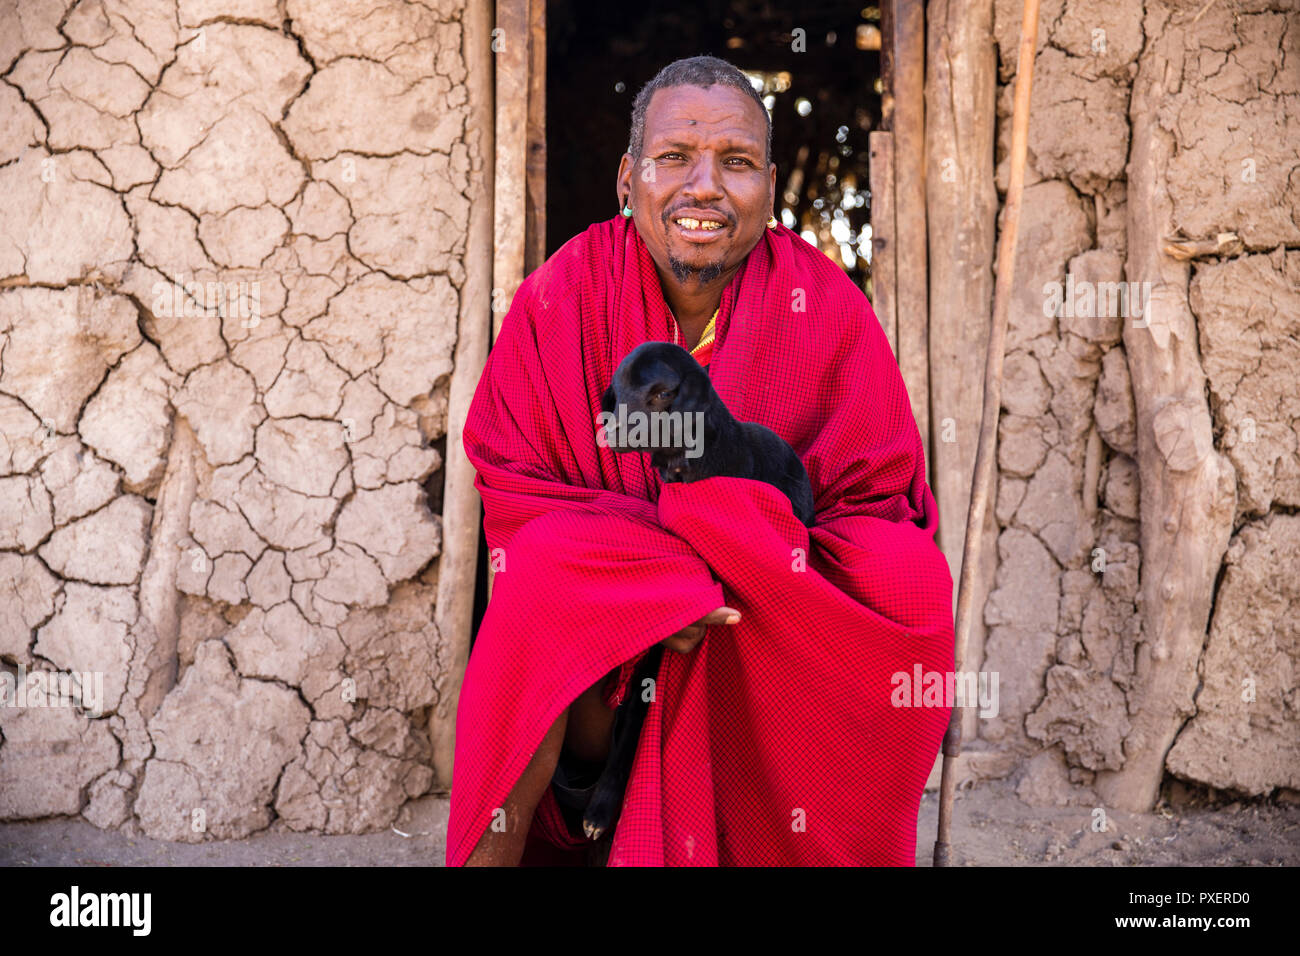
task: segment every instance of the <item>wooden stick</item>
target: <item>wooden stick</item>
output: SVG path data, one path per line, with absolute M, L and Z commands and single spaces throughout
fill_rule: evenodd
M 492 34 L 497 45 L 491 61 L 495 67 L 495 140 L 493 296 L 494 300 L 493 341 L 500 335 L 502 321 L 525 274 L 527 249 L 528 123 L 529 78 L 529 0 L 496 0 L 496 27 Z
M 894 47 L 892 85 L 894 104 L 891 122 L 895 200 L 895 272 L 896 356 L 923 446 L 927 464 L 927 479 L 931 462 L 930 450 L 928 258 L 925 180 L 925 4 L 920 0 L 893 0 L 892 35 L 885 39 Z
M 539 268 L 546 259 L 546 187 L 547 165 L 546 132 L 546 91 L 547 81 L 546 0 L 528 0 L 528 72 L 525 134 L 526 168 L 525 199 L 525 252 L 523 270 L 525 276 Z
M 471 115 L 465 136 L 471 152 L 470 205 L 466 259 L 466 279 L 462 289 L 454 367 L 449 388 L 441 552 L 435 611 L 442 671 L 438 678 L 439 701 L 430 711 L 428 726 L 437 786 L 450 790 L 453 768 L 456 708 L 470 649 L 481 509 L 478 493 L 474 486 L 475 469 L 465 455 L 461 431 L 486 359 L 492 327 L 493 189 L 494 171 L 493 66 L 491 58 L 492 0 L 469 0 L 465 7 L 464 42 Z
M 999 197 L 994 174 L 997 55 L 993 41 L 994 0 L 929 0 L 927 5 L 926 154 L 927 231 L 929 246 L 929 341 L 932 488 L 942 519 L 935 537 L 950 567 L 952 606 L 956 606 L 966 524 L 956 525 L 969 507 L 980 421 L 967 420 L 982 399 L 985 370 L 978 357 L 986 352 L 992 314 Z M 992 589 L 996 557 L 996 523 L 990 509 L 982 535 L 971 599 L 975 607 L 982 607 Z M 980 614 L 975 614 L 967 640 L 966 660 L 981 661 L 988 633 Z M 962 727 L 963 739 L 972 739 L 978 731 L 978 707 L 964 707 Z
M 873 310 L 880 322 L 896 358 L 898 354 L 896 305 L 897 293 L 895 204 L 892 133 L 884 131 L 872 131 L 869 136 L 872 242 L 872 255 L 871 268 Z
M 993 479 L 1007 325 L 1014 278 L 1014 265 L 1023 191 L 1032 82 L 1038 30 L 1039 0 L 1025 0 L 1014 99 L 1009 183 L 1003 231 L 999 239 L 992 325 L 986 356 L 984 402 L 964 548 L 956 612 L 954 670 L 959 673 L 964 670 L 967 640 L 970 631 L 975 567 Z M 961 709 L 954 707 L 943 745 L 938 832 L 934 850 L 934 866 L 949 866 L 952 808 L 955 791 L 955 760 L 961 749 Z

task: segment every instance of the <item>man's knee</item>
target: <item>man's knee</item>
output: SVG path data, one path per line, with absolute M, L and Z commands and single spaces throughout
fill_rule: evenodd
M 564 746 L 564 736 L 569 724 L 569 708 L 564 708 L 546 733 L 525 770 L 524 775 L 537 791 L 537 800 L 541 799 L 542 792 L 546 790 L 545 784 L 549 784 L 552 776 L 555 772 L 555 765 L 560 761 L 560 751 Z M 537 782 L 542 782 L 542 787 L 537 787 Z

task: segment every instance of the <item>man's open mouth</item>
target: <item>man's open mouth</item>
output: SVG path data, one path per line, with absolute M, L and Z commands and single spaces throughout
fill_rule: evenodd
M 698 242 L 706 242 L 711 241 L 725 232 L 727 223 L 718 219 L 688 216 L 676 216 L 672 221 L 681 235 L 689 241 Z
M 686 229 L 695 230 L 703 229 L 708 230 L 720 229 L 724 227 L 723 223 L 710 220 L 700 220 L 688 217 L 681 217 L 675 220 L 677 224 Z

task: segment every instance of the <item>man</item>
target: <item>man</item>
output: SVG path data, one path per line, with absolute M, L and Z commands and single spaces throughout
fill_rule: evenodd
M 608 750 L 614 706 L 629 693 L 651 701 L 608 860 L 610 865 L 913 864 L 919 799 L 948 721 L 948 706 L 896 707 L 898 676 L 952 670 L 951 576 L 933 539 L 938 517 L 924 474 L 922 446 L 895 359 L 864 295 L 828 258 L 772 219 L 776 177 L 767 112 L 743 74 L 723 60 L 698 57 L 670 64 L 639 93 L 616 185 L 622 213 L 571 240 L 520 286 L 478 387 L 463 435 L 485 508 L 485 530 L 498 574 L 462 687 L 447 852 L 449 866 L 557 862 L 586 841 L 557 805 L 556 766 L 600 765 Z M 600 398 L 621 358 L 644 340 L 674 341 L 695 353 L 736 418 L 767 425 L 789 442 L 807 466 L 817 504 L 816 527 L 804 528 L 781 493 L 760 482 L 730 478 L 664 485 L 644 455 L 615 454 L 596 440 Z M 633 664 L 660 641 L 668 647 L 656 681 L 627 687 Z

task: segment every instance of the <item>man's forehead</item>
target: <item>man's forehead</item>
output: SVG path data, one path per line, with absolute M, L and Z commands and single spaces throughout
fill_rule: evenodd
M 760 106 L 743 93 L 723 84 L 714 84 L 707 88 L 692 86 L 672 86 L 655 91 L 647 107 L 645 124 L 647 139 L 686 135 L 709 136 L 724 135 L 735 141 L 747 142 L 757 147 L 763 142 L 764 118 L 759 115 Z

